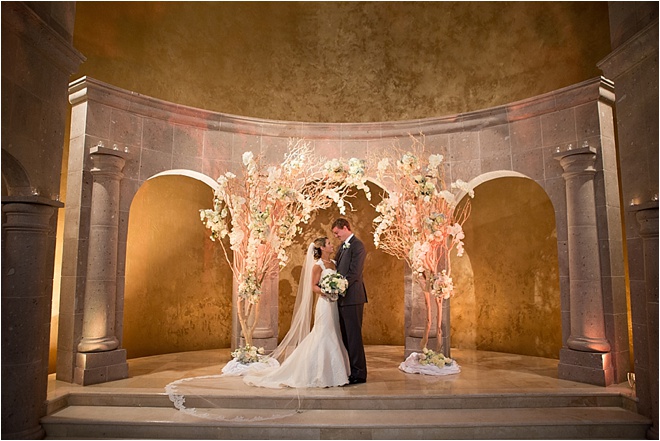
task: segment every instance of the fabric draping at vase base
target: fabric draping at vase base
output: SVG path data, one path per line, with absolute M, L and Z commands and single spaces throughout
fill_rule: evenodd
M 419 362 L 419 353 L 414 352 L 409 355 L 407 359 L 399 365 L 399 369 L 407 373 L 439 376 L 457 374 L 461 372 L 460 366 L 452 359 L 452 363 L 443 367 L 442 368 L 432 364 L 424 365 Z
M 261 361 L 247 364 L 240 363 L 235 358 L 228 362 L 222 370 L 222 376 L 243 376 L 249 373 L 250 374 L 258 372 L 267 369 L 279 367 L 279 363 L 276 359 L 266 356 L 262 357 L 259 357 Z

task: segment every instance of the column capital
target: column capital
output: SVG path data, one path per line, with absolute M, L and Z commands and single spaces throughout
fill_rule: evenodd
M 49 206 L 55 208 L 62 208 L 65 206 L 62 202 L 41 196 L 37 195 L 31 196 L 23 196 L 19 195 L 17 196 L 2 196 L 2 203 L 3 207 L 9 204 L 19 204 L 38 205 L 42 205 Z
M 593 154 L 597 153 L 596 147 L 591 146 L 583 146 L 585 147 L 580 147 L 568 150 L 565 150 L 554 153 L 553 156 L 556 160 L 560 160 L 566 157 L 577 155 Z
M 59 205 L 48 203 L 50 200 L 46 198 L 39 202 L 32 202 L 28 199 L 39 198 L 36 196 L 32 197 L 11 197 L 11 201 L 7 201 L 10 197 L 2 197 L 2 211 L 5 216 L 2 226 L 3 230 L 41 232 L 48 232 L 51 228 L 50 221 L 53 215 L 62 204 L 58 202 Z
M 571 175 L 585 173 L 592 174 L 596 172 L 594 167 L 596 159 L 596 148 L 591 146 L 587 146 L 569 150 L 562 151 L 553 154 L 553 158 L 559 161 L 564 170 L 564 174 L 563 175 L 565 179 L 571 176 Z
M 658 237 L 659 229 L 658 218 L 658 201 L 651 201 L 628 207 L 628 211 L 635 213 L 635 217 L 639 225 L 639 234 L 644 238 Z
M 123 177 L 122 171 L 125 165 L 126 160 L 130 154 L 128 151 L 123 151 L 117 148 L 110 148 L 104 147 L 101 143 L 90 148 L 90 155 L 93 165 L 90 171 L 95 177 L 108 177 L 119 180 Z
M 99 156 L 106 155 L 119 157 L 125 160 L 130 157 L 130 153 L 127 149 L 123 150 L 116 147 L 116 146 L 112 148 L 106 147 L 102 143 L 98 143 L 100 144 L 90 147 L 90 154 L 93 158 Z

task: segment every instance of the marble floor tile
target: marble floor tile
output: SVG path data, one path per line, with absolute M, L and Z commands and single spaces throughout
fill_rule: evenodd
M 296 390 L 272 390 L 247 386 L 240 377 L 219 377 L 206 392 L 210 394 L 230 394 L 269 396 L 294 395 L 302 393 L 308 396 L 339 397 L 373 395 L 386 395 L 441 396 L 508 393 L 564 393 L 588 391 L 595 394 L 615 391 L 627 395 L 633 395 L 628 383 L 603 387 L 559 379 L 557 373 L 558 360 L 512 354 L 460 349 L 452 349 L 452 356 L 461 367 L 461 373 L 439 377 L 405 373 L 397 368 L 403 357 L 403 346 L 368 346 L 366 350 L 368 365 L 368 383 L 339 388 Z M 162 394 L 169 383 L 186 378 L 220 375 L 222 368 L 230 359 L 230 348 L 159 355 L 128 360 L 129 378 L 97 385 L 81 386 L 56 380 L 54 374 L 49 376 L 48 393 L 49 401 L 73 391 L 78 394 L 135 392 Z

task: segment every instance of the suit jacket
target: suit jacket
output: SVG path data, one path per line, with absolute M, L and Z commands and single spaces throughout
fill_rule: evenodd
M 343 244 L 336 254 L 337 272 L 343 275 L 349 282 L 348 288 L 345 296 L 340 296 L 338 300 L 338 306 L 344 306 L 362 304 L 367 303 L 367 294 L 363 279 L 363 271 L 366 254 L 366 250 L 364 244 L 354 235 L 349 241 L 350 246 L 345 250 Z

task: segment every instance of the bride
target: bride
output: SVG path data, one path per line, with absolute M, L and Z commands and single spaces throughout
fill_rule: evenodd
M 280 366 L 246 375 L 243 380 L 247 385 L 275 388 L 292 387 L 296 388 L 341 386 L 348 383 L 349 361 L 347 352 L 342 342 L 337 303 L 328 299 L 318 286 L 320 279 L 327 274 L 336 272 L 336 267 L 331 258 L 334 254 L 334 247 L 325 236 L 315 240 L 308 248 L 302 271 L 290 330 L 280 344 L 270 356 L 284 361 Z M 316 304 L 314 325 L 310 333 L 312 301 L 316 294 L 320 295 Z

